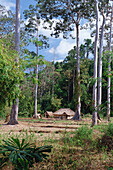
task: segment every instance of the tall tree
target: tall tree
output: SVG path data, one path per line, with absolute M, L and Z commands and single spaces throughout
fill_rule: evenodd
M 35 89 L 35 110 L 34 117 L 37 118 L 37 98 L 38 86 L 38 82 L 36 82 Z M 36 80 L 38 80 L 38 70 L 39 68 L 38 61 L 37 59 L 36 66 Z M 37 42 L 38 40 L 38 35 L 39 37 L 38 32 L 38 22 L 37 25 Z M 37 58 L 38 56 L 38 43 L 37 45 Z
M 104 34 L 104 30 L 105 26 L 106 18 L 108 14 L 108 2 L 105 2 L 104 4 L 103 0 L 100 5 L 100 11 L 103 19 L 101 27 L 100 36 L 99 52 L 99 56 L 98 69 L 98 106 L 97 110 L 98 108 L 98 114 L 97 112 L 98 116 L 98 119 L 100 119 L 99 112 L 101 107 L 102 99 L 102 60 L 103 48 Z
M 38 8 L 36 8 L 32 5 L 30 5 L 29 8 L 29 10 L 25 10 L 24 13 L 26 19 L 28 19 L 28 24 L 26 24 L 26 29 L 31 36 L 33 37 L 32 33 L 35 33 L 36 31 L 36 39 L 35 43 L 36 47 L 36 51 L 37 59 L 35 69 L 36 79 L 37 81 L 35 85 L 35 104 L 34 117 L 37 118 L 37 100 L 38 84 L 38 68 L 39 70 L 38 61 L 38 57 L 39 47 L 38 43 L 39 35 L 39 26 L 40 22 L 39 18 L 40 20 L 39 15 L 37 9 Z
M 38 9 L 38 7 L 33 5 L 30 5 L 29 8 L 29 10 L 25 10 L 24 13 L 25 19 L 28 19 L 28 23 L 26 25 L 26 31 L 28 31 L 28 32 L 32 38 L 35 38 L 34 40 L 33 40 L 36 47 L 36 51 L 37 59 L 36 64 L 34 68 L 34 69 L 36 76 L 35 92 L 35 109 L 34 118 L 37 118 L 37 103 L 38 87 L 38 78 L 39 66 L 38 62 L 39 64 L 39 47 L 42 46 L 43 43 L 43 47 L 45 44 L 45 47 L 48 47 L 47 40 L 46 42 L 47 38 L 45 36 L 41 35 L 39 35 L 39 26 L 41 21 L 40 16 Z M 39 43 L 39 36 L 41 40 L 40 41 Z M 36 35 L 35 34 L 33 33 L 36 33 Z M 36 36 L 36 38 L 34 37 Z
M 97 67 L 98 53 L 98 48 L 97 44 L 98 46 L 97 42 L 98 44 L 99 29 L 99 13 L 98 4 L 98 0 L 95 0 L 95 4 L 96 18 L 96 33 L 95 40 L 94 55 L 94 78 L 93 93 L 93 107 L 94 109 L 92 117 L 92 126 L 97 125 Z
M 77 73 L 78 89 L 77 106 L 75 114 L 76 115 L 72 118 L 75 119 L 80 120 L 81 118 L 80 114 L 81 110 L 80 93 L 80 71 L 79 46 L 79 34 L 80 20 L 83 18 L 87 18 L 91 15 L 92 7 L 90 2 L 86 0 L 73 1 L 67 0 L 62 0 L 54 1 L 56 0 L 51 0 L 51 4 L 48 0 L 41 1 L 43 0 L 39 0 L 38 3 L 40 9 L 39 13 L 40 12 L 43 18 L 51 24 L 50 27 L 54 21 L 53 19 L 58 19 L 54 28 L 54 32 L 55 31 L 52 35 L 56 35 L 54 36 L 57 37 L 59 36 L 59 33 L 63 32 L 65 39 L 69 34 L 69 32 L 74 30 L 75 27 L 76 31 L 76 38 L 77 56 Z M 71 33 L 70 35 L 73 37 Z
M 111 72 L 111 54 L 109 54 L 108 61 L 108 78 L 107 93 L 107 103 L 108 101 L 107 106 L 107 119 L 109 122 L 110 118 L 110 94 L 111 80 L 110 74 Z M 113 1 L 112 4 L 112 9 L 111 14 L 110 25 L 110 29 L 109 44 L 109 52 L 111 52 L 111 46 L 112 32 L 112 28 L 113 14 Z
M 15 60 L 18 66 L 18 64 L 19 58 L 18 58 L 20 50 L 20 0 L 16 0 L 16 20 L 15 35 L 15 50 L 17 51 L 18 55 Z M 18 124 L 17 118 L 18 116 L 18 111 L 19 99 L 17 98 L 15 102 L 13 99 L 13 103 L 10 117 L 10 122 L 9 120 L 8 124 Z
M 0 37 L 8 36 L 12 33 L 13 35 L 14 31 L 15 19 L 15 16 L 11 10 L 7 10 L 6 7 L 5 7 L 1 5 L 0 6 Z

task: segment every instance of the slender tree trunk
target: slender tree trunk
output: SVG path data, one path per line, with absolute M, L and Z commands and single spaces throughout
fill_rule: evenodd
M 75 67 L 74 65 L 74 69 L 73 78 L 73 96 L 74 96 L 75 84 Z
M 98 119 L 100 119 L 101 120 L 99 115 L 100 107 L 101 109 L 102 95 L 102 59 L 103 45 L 104 34 L 105 20 L 106 20 L 104 14 L 103 15 L 103 21 L 101 30 L 100 41 L 99 57 L 99 71 L 98 78 L 99 76 L 98 85 L 98 114 L 97 112 Z
M 80 63 L 79 59 L 80 61 L 79 56 L 79 24 L 77 21 L 76 26 L 76 39 L 77 41 L 76 42 L 77 46 L 76 44 L 77 48 L 77 79 L 78 83 L 77 94 L 77 108 L 75 114 L 72 119 L 75 120 L 81 120 L 81 113 L 80 115 L 81 109 L 80 94 Z M 77 15 L 77 20 L 79 20 L 79 12 Z
M 110 75 L 111 67 L 111 54 L 110 54 L 108 58 L 108 79 L 107 92 L 107 103 L 108 101 L 107 106 L 107 120 L 110 121 L 110 91 L 111 79 Z M 112 5 L 112 10 L 110 24 L 110 31 L 109 44 L 109 51 L 111 52 L 111 46 L 112 32 L 112 25 L 113 11 L 113 3 Z
M 51 85 L 49 83 L 49 98 L 51 95 Z M 48 77 L 49 76 L 48 78 L 50 83 L 51 81 L 51 77 L 49 73 Z M 45 86 L 46 84 L 46 79 L 45 81 Z
M 54 77 L 55 65 L 54 67 L 55 59 L 55 50 L 54 48 L 54 52 L 53 63 L 53 78 L 52 82 L 53 80 L 52 87 L 52 97 L 54 100 Z
M 52 91 L 52 97 L 54 100 L 54 65 L 53 67 L 53 78 Z
M 92 126 L 97 125 L 97 67 L 98 53 L 98 45 L 97 47 L 98 39 L 99 30 L 98 21 L 98 0 L 95 0 L 96 14 L 96 33 L 95 40 L 94 55 L 94 78 L 95 82 L 93 86 L 93 106 L 94 110 L 92 116 Z
M 87 54 L 86 58 L 88 59 L 89 55 L 89 50 L 87 50 Z
M 70 100 L 70 80 L 68 80 L 68 104 Z
M 35 111 L 34 118 L 37 118 L 37 101 L 38 87 L 38 83 L 36 83 L 35 88 Z M 36 67 L 36 80 L 38 80 L 38 69 L 39 65 L 38 67 L 38 62 L 37 60 Z M 38 22 L 37 24 L 37 41 L 38 39 Z M 38 56 L 38 43 L 37 45 L 37 58 Z
M 19 55 L 20 49 L 20 0 L 16 0 L 16 22 L 15 26 L 16 24 L 15 29 L 15 49 L 18 53 Z M 13 125 L 18 124 L 17 118 L 18 116 L 18 110 L 19 100 L 17 97 L 16 102 L 13 101 L 12 109 L 11 111 L 10 122 L 9 120 L 8 124 Z M 15 60 L 18 64 L 18 62 L 19 60 L 17 56 Z M 19 86 L 18 84 L 17 86 Z

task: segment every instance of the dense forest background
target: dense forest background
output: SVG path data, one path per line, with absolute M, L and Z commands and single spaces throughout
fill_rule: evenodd
M 0 110 L 1 116 L 5 115 L 10 113 L 11 109 L 13 95 L 16 96 L 18 91 L 19 101 L 19 116 L 27 116 L 32 117 L 34 113 L 35 101 L 35 85 L 37 81 L 38 87 L 37 104 L 38 102 L 37 112 L 42 114 L 46 111 L 55 111 L 60 108 L 70 108 L 76 112 L 78 88 L 77 84 L 78 80 L 77 73 L 77 50 L 76 46 L 68 52 L 68 54 L 62 62 L 55 62 L 55 59 L 51 62 L 45 60 L 43 56 L 39 56 L 38 59 L 39 70 L 38 71 L 38 80 L 36 80 L 36 63 L 37 61 L 36 56 L 37 54 L 33 51 L 28 51 L 27 46 L 32 42 L 36 47 L 38 42 L 39 48 L 48 47 L 48 41 L 47 37 L 39 36 L 39 41 L 37 42 L 31 34 L 31 27 L 25 26 L 21 20 L 20 37 L 20 59 L 19 72 L 16 76 L 16 71 L 11 73 L 15 75 L 12 79 L 5 77 L 3 80 L 3 74 L 7 73 L 7 67 L 5 68 L 6 64 L 11 57 L 13 61 L 9 63 L 12 70 L 15 66 L 13 64 L 15 60 L 12 56 L 12 54 L 17 55 L 14 50 L 15 28 L 15 14 L 11 11 L 7 11 L 6 8 L 0 5 L 0 35 L 1 39 L 0 44 L 1 53 L 4 52 L 3 47 L 6 49 L 6 52 L 9 59 L 6 59 L 3 64 L 3 58 L 0 59 L 2 64 L 1 75 L 1 88 L 0 97 L 1 101 Z M 81 111 L 82 115 L 88 114 L 92 114 L 93 110 L 92 104 L 93 102 L 93 89 L 94 81 L 93 77 L 94 71 L 94 44 L 91 39 L 85 39 L 83 45 L 81 43 L 79 57 L 80 55 L 80 85 L 81 107 Z M 108 67 L 108 42 L 105 48 L 104 46 L 103 58 L 102 56 L 103 66 L 102 70 L 103 74 L 102 79 L 102 101 L 100 113 L 102 117 L 106 116 L 107 110 L 107 89 Z M 113 116 L 113 77 L 111 74 L 111 116 Z M 14 81 L 18 84 L 18 77 L 20 82 L 18 90 L 14 85 L 13 88 Z M 111 70 L 113 70 L 113 61 L 111 61 Z M 29 10 L 33 10 L 33 6 L 31 6 Z M 6 92 L 10 93 L 5 96 Z M 25 18 L 27 14 L 25 11 Z M 3 87 L 5 88 L 3 91 Z M 98 50 L 99 53 L 99 47 Z
M 75 111 L 76 107 L 76 99 L 77 89 L 78 91 L 76 84 L 77 80 L 76 79 L 76 47 L 73 47 L 75 48 L 71 50 L 66 57 L 63 62 L 55 62 L 57 63 L 52 62 L 47 65 L 49 66 L 41 65 L 39 71 L 39 77 L 38 98 L 38 112 L 44 113 L 46 110 L 51 111 L 55 111 L 60 108 L 70 108 Z M 94 83 L 93 76 L 93 72 L 94 58 L 90 59 L 87 55 L 87 50 L 92 50 L 93 53 L 93 43 L 90 43 L 89 47 L 87 48 L 86 43 L 85 43 L 81 45 L 80 63 L 81 73 L 80 71 L 81 87 L 81 110 L 82 114 L 92 114 L 92 88 Z M 32 77 L 33 72 L 32 71 L 28 73 L 26 73 L 25 78 L 21 85 L 22 92 L 22 96 L 23 95 L 27 97 L 21 99 L 20 102 L 19 110 L 22 114 L 24 113 L 29 115 L 29 116 L 33 115 L 34 111 L 34 95 L 35 87 L 31 80 L 32 79 L 28 80 L 29 76 Z M 102 93 L 103 91 L 102 104 L 101 108 L 102 106 L 101 114 L 102 116 L 106 116 L 107 108 L 107 100 L 106 102 L 107 94 L 107 70 L 108 66 L 107 61 L 107 54 L 104 54 L 103 59 L 103 72 L 104 74 L 102 80 L 103 84 Z M 111 100 L 111 109 L 113 115 L 112 105 L 113 103 L 113 89 L 112 87 Z M 92 41 L 88 39 L 86 42 L 90 41 L 91 42 Z

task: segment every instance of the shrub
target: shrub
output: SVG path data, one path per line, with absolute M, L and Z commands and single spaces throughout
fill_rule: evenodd
M 107 129 L 106 127 L 105 134 L 101 137 L 102 138 L 98 140 L 97 148 L 100 150 L 104 150 L 102 149 L 109 151 L 113 150 L 113 123 L 109 123 Z
M 14 167 L 14 168 L 18 170 L 19 169 L 27 170 L 31 167 L 33 167 L 33 165 L 35 162 L 39 162 L 43 160 L 43 157 L 45 160 L 48 155 L 43 152 L 51 152 L 51 150 L 52 146 L 46 146 L 36 147 L 36 145 L 32 143 L 33 144 L 30 144 L 24 139 L 20 142 L 18 138 L 19 137 L 14 138 L 12 137 L 7 140 L 3 140 L 4 144 L 2 145 L 0 145 L 0 151 L 1 155 L 0 162 L 0 168 L 1 168 L 6 165 L 10 161 Z
M 109 136 L 108 136 L 105 134 L 104 134 L 101 139 L 98 140 L 98 142 L 97 146 L 98 150 L 105 150 L 109 151 L 113 150 L 113 137 Z
M 87 145 L 86 144 L 91 142 L 93 133 L 93 130 L 87 127 L 87 126 L 83 126 L 81 127 L 77 130 L 75 135 L 74 138 L 75 141 L 77 145 L 82 146 L 83 144 Z
M 86 126 L 81 126 L 83 127 L 77 128 L 79 129 L 75 131 L 75 135 L 72 137 L 71 137 L 68 135 L 67 134 L 63 137 L 61 141 L 63 142 L 65 147 L 69 146 L 73 146 L 72 147 L 76 145 L 77 146 L 79 146 L 83 148 L 89 147 L 90 145 L 92 146 L 93 139 L 92 141 L 93 130 L 91 129 Z
M 109 136 L 113 137 L 113 123 L 109 123 L 107 129 L 105 133 L 108 137 Z

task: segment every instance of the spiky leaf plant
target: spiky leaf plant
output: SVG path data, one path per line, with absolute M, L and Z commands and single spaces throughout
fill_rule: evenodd
M 25 141 L 27 140 L 23 139 L 22 138 L 21 143 L 17 136 L 16 138 L 10 137 L 12 138 L 8 138 L 8 140 L 3 140 L 4 144 L 2 145 L 0 145 L 0 168 L 4 167 L 10 161 L 14 167 L 14 169 L 19 170 L 17 169 L 27 170 L 31 167 L 33 167 L 33 165 L 35 162 L 39 162 L 47 158 L 48 154 L 44 152 L 51 152 L 51 150 L 52 146 L 46 146 L 36 147 L 36 145 L 32 143 L 33 144 L 28 144 L 30 143 Z

